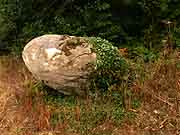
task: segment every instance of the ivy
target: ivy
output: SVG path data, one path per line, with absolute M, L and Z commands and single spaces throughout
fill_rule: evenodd
M 92 37 L 86 39 L 90 42 L 89 43 L 93 45 L 92 49 L 96 54 L 97 59 L 96 61 L 95 68 L 96 66 L 95 71 L 92 75 L 92 81 L 95 83 L 90 86 L 94 86 L 96 88 L 98 87 L 99 89 L 106 90 L 111 86 L 114 84 L 121 83 L 127 75 L 129 71 L 129 66 L 125 59 L 126 58 L 123 58 L 117 48 L 118 47 L 115 47 L 108 41 L 99 37 L 98 38 Z

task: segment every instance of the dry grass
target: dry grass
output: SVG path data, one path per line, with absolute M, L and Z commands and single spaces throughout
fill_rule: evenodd
M 129 112 L 133 112 L 137 116 L 133 119 L 127 119 L 126 117 L 121 125 L 116 124 L 110 119 L 103 120 L 94 125 L 88 130 L 89 132 L 81 133 L 80 124 L 87 124 L 86 118 L 84 123 L 81 123 L 83 118 L 81 118 L 82 109 L 80 105 L 79 100 L 72 108 L 60 106 L 52 106 L 46 103 L 43 99 L 43 93 L 39 92 L 32 92 L 34 81 L 30 73 L 26 69 L 21 59 L 9 57 L 0 57 L 0 129 L 1 135 L 78 135 L 82 134 L 101 135 L 128 135 L 171 135 L 180 134 L 180 71 L 177 67 L 177 63 L 180 63 L 180 54 L 176 51 L 167 59 L 161 59 L 156 62 L 146 66 L 149 77 L 142 83 L 137 81 L 133 86 L 132 90 L 142 101 L 141 107 L 137 109 L 128 108 Z M 65 116 L 64 120 L 58 122 L 54 125 L 52 125 L 51 118 L 57 112 L 74 113 L 71 115 Z M 86 99 L 85 103 L 87 111 L 92 108 L 90 99 Z M 71 123 L 69 116 L 71 116 L 75 119 L 75 123 Z M 76 124 L 76 130 L 73 130 L 73 124 Z M 102 107 L 105 111 L 109 108 Z M 93 116 L 92 120 L 97 116 Z
M 146 67 L 148 72 L 149 78 L 142 83 L 136 82 L 133 88 L 134 92 L 136 92 L 141 98 L 143 102 L 140 108 L 136 110 L 131 110 L 137 113 L 137 117 L 132 121 L 125 124 L 121 127 L 119 129 L 118 133 L 121 134 L 126 135 L 128 130 L 128 135 L 179 135 L 180 133 L 180 69 L 178 68 L 178 64 L 180 64 L 180 52 L 176 52 L 170 55 L 167 59 L 162 58 L 155 63 L 151 64 Z
M 30 74 L 26 69 L 21 60 L 17 58 L 13 58 L 8 56 L 9 57 L 1 57 L 0 60 L 0 129 L 1 135 L 54 135 L 59 134 L 57 135 L 65 134 L 59 130 L 59 131 L 54 132 L 56 131 L 51 132 L 51 128 L 49 122 L 50 117 L 51 113 L 47 105 L 45 105 L 40 94 L 36 95 L 34 95 L 36 99 L 33 99 L 33 95 L 31 95 L 31 88 L 33 84 L 33 79 Z M 33 107 L 33 101 L 36 101 L 36 103 Z

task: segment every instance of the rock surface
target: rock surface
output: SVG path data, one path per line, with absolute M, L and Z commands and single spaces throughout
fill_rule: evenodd
M 78 94 L 80 95 L 85 94 L 86 88 L 88 84 L 88 78 L 89 74 L 93 71 L 94 67 L 90 63 L 96 62 L 96 54 L 91 51 L 92 45 L 87 43 L 82 37 L 77 37 L 65 35 L 43 35 L 32 40 L 25 46 L 22 55 L 25 64 L 29 70 L 34 75 L 37 80 L 41 80 L 48 86 L 57 90 L 62 93 L 67 95 L 74 94 Z

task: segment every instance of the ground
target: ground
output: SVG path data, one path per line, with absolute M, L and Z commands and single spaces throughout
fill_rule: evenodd
M 120 96 L 115 94 L 113 95 L 105 95 L 101 97 L 97 97 L 98 95 L 93 96 L 93 98 L 89 97 L 83 98 L 62 96 L 47 91 L 43 91 L 44 87 L 35 81 L 24 65 L 22 59 L 10 56 L 1 56 L 0 61 L 0 129 L 1 135 L 82 135 L 86 134 L 89 135 L 180 135 L 180 63 L 180 53 L 176 51 L 167 58 L 162 57 L 153 63 L 150 63 L 144 66 L 145 72 L 148 76 L 148 77 L 134 81 L 131 87 L 131 96 L 128 95 L 124 101 L 124 106 Z

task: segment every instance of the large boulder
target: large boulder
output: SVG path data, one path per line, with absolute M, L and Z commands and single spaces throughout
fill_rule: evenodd
M 94 68 L 93 64 L 96 60 L 96 53 L 92 52 L 92 45 L 87 42 L 84 38 L 65 35 L 55 35 L 44 35 L 36 38 L 30 41 L 24 48 L 22 55 L 25 64 L 29 70 L 35 77 L 38 80 L 40 80 L 50 87 L 58 91 L 67 95 L 74 94 L 78 94 L 80 95 L 85 94 L 86 88 L 88 85 L 88 78 Z

